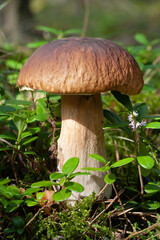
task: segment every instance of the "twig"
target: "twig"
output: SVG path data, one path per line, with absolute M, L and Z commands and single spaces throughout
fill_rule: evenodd
M 145 232 L 149 230 L 151 230 L 155 228 L 156 227 L 160 227 L 160 223 L 155 223 L 157 224 L 154 224 L 150 226 L 149 227 L 137 232 L 130 235 L 126 238 L 124 239 L 126 240 L 131 239 L 136 236 L 142 234 L 143 233 L 147 234 Z
M 156 213 L 152 212 L 154 213 L 150 212 L 128 212 L 128 214 L 133 215 L 147 216 L 155 218 L 159 218 L 155 215 L 152 215 Z
M 133 225 L 129 219 L 127 218 L 126 211 L 128 211 L 124 209 L 124 205 L 122 203 L 119 195 L 115 187 L 115 184 L 114 183 L 112 184 L 115 192 L 118 197 L 118 199 L 123 210 L 122 215 L 123 213 L 126 220 L 126 223 L 129 223 L 134 231 L 136 231 L 135 227 Z
M 8 145 L 20 154 L 26 158 L 30 161 L 33 162 L 33 160 L 29 158 L 27 157 L 29 156 L 27 156 L 15 147 L 9 142 L 6 140 L 2 138 L 0 138 L 0 141 L 6 143 Z
M 109 205 L 107 205 L 105 209 L 98 214 L 89 224 L 89 226 L 93 226 L 92 225 L 105 211 L 110 208 L 110 207 L 115 201 L 118 197 L 117 194 L 112 201 L 111 201 Z M 118 194 L 119 194 L 119 197 L 124 191 L 124 189 L 121 189 Z
M 117 162 L 118 161 L 120 160 L 118 149 L 117 142 L 118 141 L 114 140 L 115 150 L 115 154 Z
M 10 163 L 13 171 L 14 173 L 16 183 L 18 184 L 18 178 L 17 171 L 16 170 L 14 162 L 15 164 L 15 162 L 13 158 L 11 157 L 10 156 L 6 150 L 5 152 L 7 155 Z
M 102 193 L 103 193 L 106 188 L 107 188 L 108 184 L 105 184 L 105 185 L 96 197 L 96 199 L 98 199 Z
M 83 25 L 82 30 L 81 37 L 84 37 L 86 33 L 88 24 L 89 16 L 89 10 L 90 4 L 90 0 L 84 0 L 85 11 Z
M 28 222 L 24 227 L 24 230 L 29 224 L 30 226 L 30 224 L 38 215 L 43 209 L 47 207 L 47 208 L 52 206 L 53 205 L 53 201 L 51 204 L 47 205 L 45 205 L 37 211 L 37 212 Z

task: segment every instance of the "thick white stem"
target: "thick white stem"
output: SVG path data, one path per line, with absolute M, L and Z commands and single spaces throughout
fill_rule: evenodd
M 92 159 L 87 155 L 92 154 L 97 154 L 102 156 L 106 159 L 105 143 L 104 139 L 103 124 L 103 114 L 102 103 L 100 94 L 93 95 L 62 95 L 62 105 L 61 109 L 62 115 L 62 125 L 60 137 L 58 141 L 58 168 L 61 172 L 63 164 L 70 158 L 73 157 L 78 157 L 80 162 L 77 171 L 81 171 L 81 168 L 86 167 L 102 167 L 104 164 Z M 98 194 L 100 190 L 104 187 L 104 177 L 106 173 L 92 171 L 90 175 L 83 176 L 78 176 L 73 180 L 80 183 L 85 187 L 85 190 L 79 195 L 84 196 L 88 196 L 94 191 Z M 102 196 L 110 197 L 111 193 L 111 187 L 109 186 L 106 190 Z M 74 193 L 75 200 L 79 194 Z

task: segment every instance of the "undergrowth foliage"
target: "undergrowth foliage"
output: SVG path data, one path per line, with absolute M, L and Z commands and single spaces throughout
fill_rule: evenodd
M 64 165 L 61 173 L 56 172 L 57 141 L 61 129 L 60 96 L 47 94 L 42 91 L 36 92 L 19 92 L 16 86 L 18 73 L 27 58 L 26 54 L 19 55 L 18 51 L 11 46 L 5 46 L 0 51 L 0 61 L 1 65 L 0 74 L 0 177 L 0 236 L 4 239 L 75 239 L 116 239 L 120 238 L 133 239 L 156 239 L 160 232 L 160 220 L 159 216 L 160 202 L 159 194 L 160 190 L 160 166 L 159 131 L 160 127 L 159 102 L 159 72 L 155 70 L 160 67 L 158 52 L 160 39 L 150 41 L 142 34 L 136 34 L 135 38 L 139 45 L 126 48 L 136 59 L 144 74 L 145 85 L 141 94 L 132 98 L 132 102 L 129 97 L 118 92 L 107 93 L 102 95 L 104 116 L 104 128 L 106 143 L 107 159 L 92 153 L 89 157 L 104 164 L 102 168 L 86 168 L 79 172 L 75 172 L 79 162 L 79 158 L 70 158 Z M 69 198 L 73 191 L 81 193 L 85 189 L 73 179 L 78 175 L 88 175 L 90 171 L 102 171 L 106 173 L 104 180 L 104 188 L 111 183 L 113 187 L 113 193 L 111 199 L 99 200 L 101 193 L 97 196 L 94 194 L 77 202 L 74 207 L 69 206 Z M 38 30 L 48 32 L 59 39 L 69 34 L 78 34 L 79 30 L 60 31 L 39 25 Z M 44 41 L 27 44 L 32 48 L 42 45 Z

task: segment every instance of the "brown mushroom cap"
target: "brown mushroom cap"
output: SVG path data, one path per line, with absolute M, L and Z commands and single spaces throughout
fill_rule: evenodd
M 125 50 L 120 46 L 110 41 L 96 38 L 88 38 L 72 37 L 70 38 L 62 39 L 50 42 L 37 49 L 26 62 L 20 72 L 17 84 L 20 87 L 26 86 L 33 89 L 39 90 L 43 90 L 47 92 L 61 94 L 91 94 L 113 90 L 121 92 L 121 93 L 131 95 L 138 94 L 141 90 L 143 86 L 143 79 L 142 74 L 134 58 Z

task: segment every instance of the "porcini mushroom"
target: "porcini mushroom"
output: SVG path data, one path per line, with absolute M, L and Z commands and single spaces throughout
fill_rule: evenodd
M 19 75 L 17 85 L 21 88 L 25 86 L 37 90 L 43 90 L 50 93 L 62 94 L 61 103 L 62 126 L 58 146 L 58 168 L 60 172 L 66 160 L 72 157 L 79 157 L 80 161 L 77 171 L 84 167 L 102 167 L 101 163 L 88 157 L 89 154 L 97 154 L 106 157 L 105 143 L 103 129 L 103 113 L 101 97 L 100 93 L 112 90 L 122 92 L 120 93 L 131 95 L 137 94 L 141 91 L 143 84 L 142 74 L 134 58 L 125 50 L 117 44 L 107 40 L 95 38 L 87 38 L 71 37 L 50 42 L 42 46 L 33 53 L 21 70 Z M 92 172 L 90 176 L 77 176 L 76 181 L 82 184 L 85 189 L 82 196 L 90 195 L 94 190 L 98 194 L 104 185 L 104 175 L 107 173 L 97 172 Z M 104 196 L 109 197 L 111 193 L 111 189 L 109 186 L 104 193 Z

